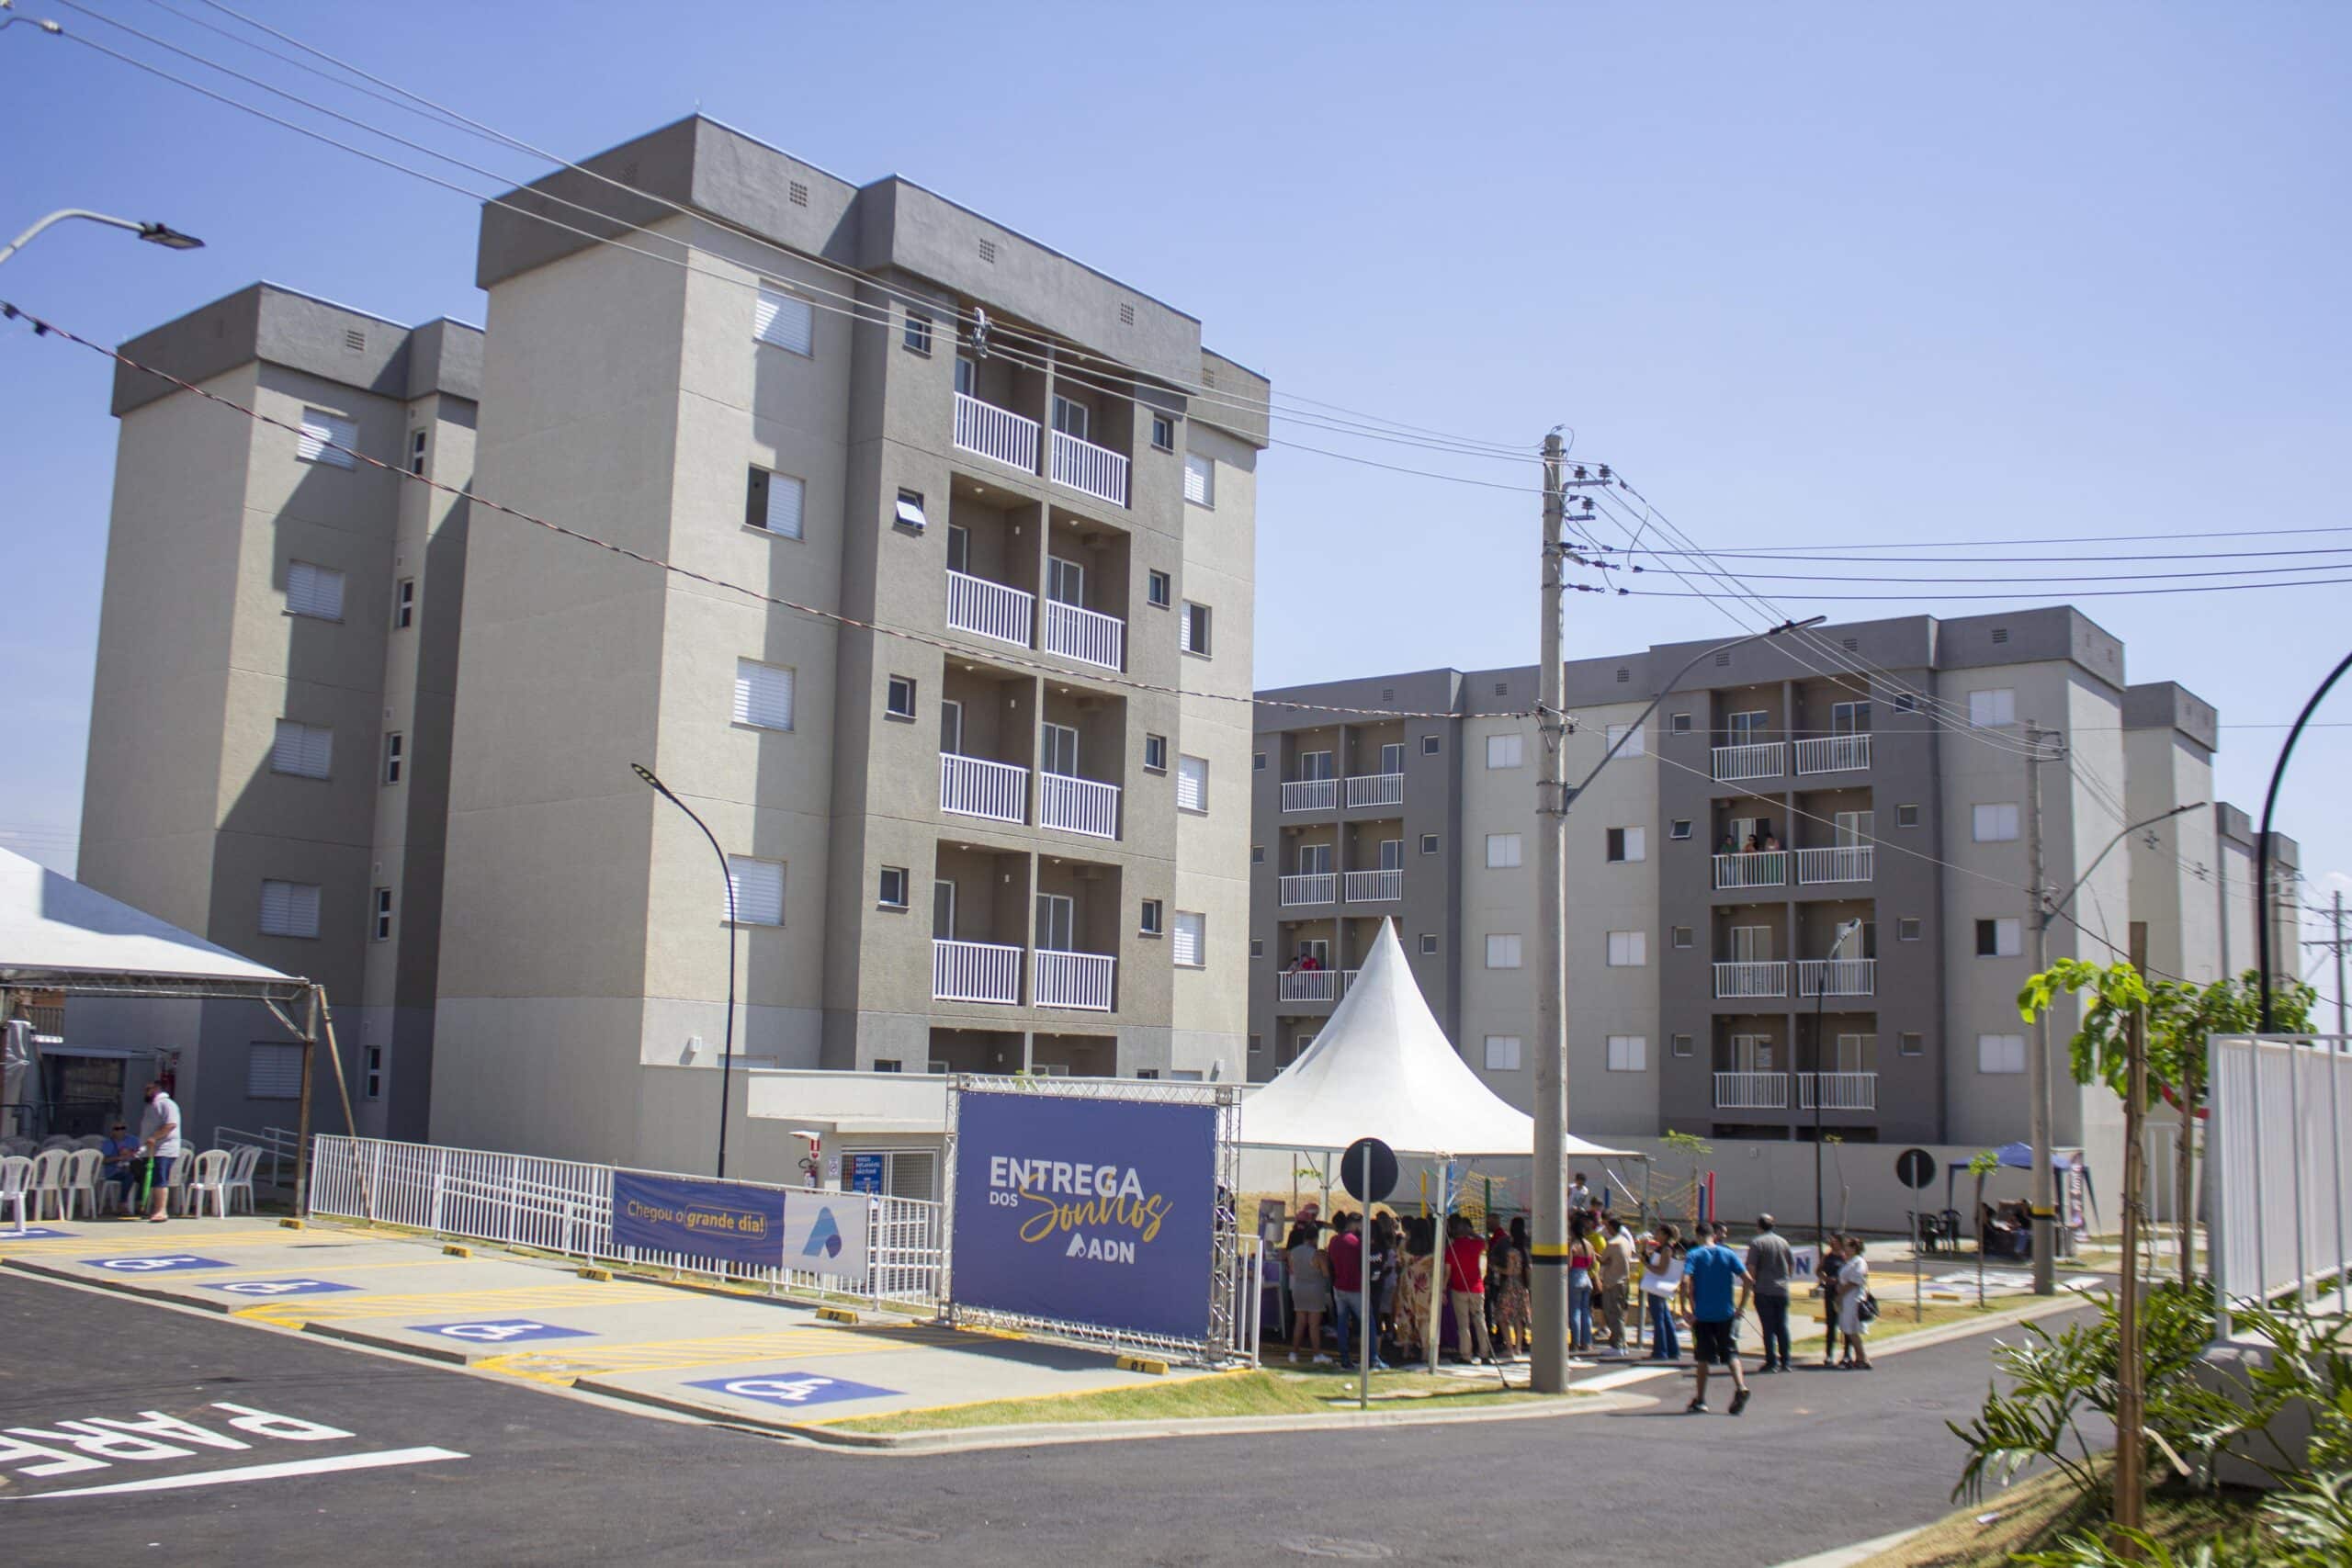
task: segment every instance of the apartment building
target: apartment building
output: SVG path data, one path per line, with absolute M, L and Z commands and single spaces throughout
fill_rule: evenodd
M 275 286 L 258 283 L 130 341 L 125 354 L 265 414 L 267 424 L 124 367 L 116 370 L 111 410 L 120 422 L 81 835 L 79 880 L 243 953 L 327 986 L 363 1130 L 421 1137 L 430 1096 L 450 735 L 468 519 L 483 344 L 479 329 L 447 319 L 412 328 Z M 254 1004 L 75 1000 L 63 1049 L 121 1064 L 118 1052 L 191 1040 L 173 1060 L 183 1105 L 198 1130 L 292 1123 L 300 1085 L 300 1049 Z M 452 487 L 437 491 L 354 459 L 353 448 Z
M 2066 757 L 2041 768 L 2041 820 L 2049 881 L 2075 890 L 2049 936 L 2052 957 L 2120 957 L 2134 921 L 2148 924 L 2152 967 L 2201 981 L 2252 966 L 2251 838 L 2242 812 L 2212 801 L 2213 708 L 2172 682 L 2128 685 L 2121 645 L 2074 608 L 2060 606 L 1951 619 L 1916 616 L 1821 628 L 1811 644 L 1768 640 L 1713 654 L 1701 642 L 1566 663 L 1566 778 L 1578 780 L 1621 736 L 1626 745 L 1571 808 L 1566 852 L 1571 1120 L 1579 1134 L 1655 1135 L 1670 1128 L 1721 1138 L 1996 1145 L 2026 1134 L 2026 1032 L 2013 1000 L 2031 964 L 2028 724 L 2058 735 Z M 1272 691 L 1267 696 L 1423 716 L 1343 723 L 1277 706 L 1260 710 L 1252 854 L 1251 1077 L 1270 1077 L 1311 1041 L 1381 919 L 1394 919 L 1441 1022 L 1496 1091 L 1524 1105 L 1532 1097 L 1534 993 L 1535 670 L 1437 671 Z M 2119 1122 L 2110 1095 L 2061 1092 L 2056 1139 L 2111 1154 Z M 2195 807 L 2120 843 L 2121 827 L 2178 807 Z M 2280 954 L 2295 953 L 2293 898 L 2279 900 Z M 1661 684 L 1695 656 L 1701 661 L 1641 720 Z M 2273 852 L 2291 880 L 2296 849 L 2282 836 Z

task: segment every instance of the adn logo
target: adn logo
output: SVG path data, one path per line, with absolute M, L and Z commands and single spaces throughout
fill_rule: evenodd
M 803 1257 L 814 1257 L 821 1251 L 829 1258 L 839 1258 L 843 1248 L 843 1239 L 831 1208 L 820 1208 L 817 1219 L 811 1227 L 808 1239 L 803 1249 Z

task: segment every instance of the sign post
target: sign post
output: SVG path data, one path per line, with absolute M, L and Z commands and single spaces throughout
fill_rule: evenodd
M 1915 1192 L 1924 1190 L 1932 1179 L 1935 1161 L 1927 1150 L 1914 1147 L 1898 1156 L 1896 1169 L 1899 1181 Z M 1924 1322 L 1920 1217 L 1915 1201 L 1912 1215 L 1914 1249 L 1915 1323 Z
M 1399 1172 L 1394 1151 L 1378 1138 L 1365 1137 L 1350 1146 L 1342 1161 L 1342 1183 L 1362 1206 L 1362 1231 L 1358 1256 L 1359 1335 L 1359 1410 L 1368 1410 L 1374 1342 L 1373 1321 L 1376 1299 L 1370 1270 L 1370 1232 L 1373 1204 L 1392 1195 Z

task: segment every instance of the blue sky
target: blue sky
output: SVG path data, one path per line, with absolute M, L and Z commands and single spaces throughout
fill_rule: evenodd
M 577 156 L 699 108 L 855 180 L 899 172 L 1201 316 L 1212 345 L 1272 376 L 1279 389 L 1436 428 L 1527 444 L 1563 421 L 1710 546 L 2014 537 L 2352 525 L 2346 193 L 2352 9 L 2329 6 L 1656 6 L 644 5 L 250 4 L 250 15 L 537 143 Z M 12 151 L 0 230 L 67 204 L 165 219 L 209 243 L 178 256 L 86 226 L 54 231 L 0 271 L 0 295 L 111 343 L 261 276 L 403 320 L 480 316 L 471 202 L 245 117 L 22 25 L 0 33 L 0 135 Z M 1277 446 L 1261 466 L 1257 679 L 1267 685 L 1385 669 L 1527 661 L 1535 642 L 1531 498 L 1393 474 Z M 114 436 L 103 362 L 13 329 L 0 333 L 9 594 L 0 663 L 16 710 L 0 757 L 0 829 L 68 864 L 78 805 Z M 2239 723 L 2283 724 L 2345 648 L 2346 589 L 2078 600 L 2127 644 L 2132 679 L 2179 679 Z M 2352 871 L 2352 826 L 2330 809 L 2352 761 L 2349 727 L 2307 738 L 2280 810 L 2315 882 Z M 1715 633 L 1728 624 L 1703 602 L 1576 596 L 1567 626 L 1572 656 Z M 311 94 L 330 91 L 143 0 L 85 0 L 91 9 Z M 2225 730 L 2221 789 L 2255 810 L 2284 728 Z M 19 11 L 133 53 L 168 58 L 53 0 L 19 0 Z M 1851 618 L 1993 604 L 1838 604 L 1765 583 L 1792 608 Z M 1383 459 L 1498 479 L 1506 465 L 1358 447 Z M 345 110 L 435 140 L 383 105 L 337 96 Z M 518 181 L 531 162 L 438 139 Z M 2324 717 L 2352 722 L 2352 686 Z M 2148 548 L 2222 551 L 2225 538 Z M 196 0 L 169 6 L 233 27 Z

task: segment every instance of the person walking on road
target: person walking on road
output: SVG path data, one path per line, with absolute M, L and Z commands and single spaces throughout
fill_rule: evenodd
M 1756 1307 L 1762 1347 L 1762 1373 L 1785 1372 L 1790 1370 L 1791 1336 L 1789 1327 L 1790 1283 L 1794 1266 L 1793 1250 L 1775 1228 L 1774 1216 L 1762 1213 L 1758 1219 L 1758 1234 L 1747 1247 L 1744 1262 Z
M 1864 1257 L 1865 1247 L 1860 1236 L 1845 1237 L 1847 1256 L 1838 1274 L 1838 1325 L 1845 1339 L 1846 1353 L 1840 1366 L 1853 1370 L 1871 1370 L 1864 1341 L 1870 1318 L 1864 1314 L 1870 1302 L 1868 1264 Z
M 1651 1360 L 1679 1360 L 1679 1348 L 1674 1323 L 1674 1307 L 1683 1275 L 1683 1265 L 1674 1247 L 1679 1232 L 1673 1224 L 1662 1221 L 1653 1234 L 1653 1246 L 1645 1258 L 1641 1285 L 1649 1315 L 1651 1337 Z
M 1750 1395 L 1737 1357 L 1736 1320 L 1747 1305 L 1752 1285 L 1740 1257 L 1717 1237 L 1702 1232 L 1698 1244 L 1690 1248 L 1683 1258 L 1684 1278 L 1690 1295 L 1697 1389 L 1686 1413 L 1704 1413 L 1710 1365 L 1727 1366 L 1735 1390 L 1728 1412 L 1736 1417 L 1745 1410 Z M 1742 1281 L 1736 1303 L 1733 1280 Z

